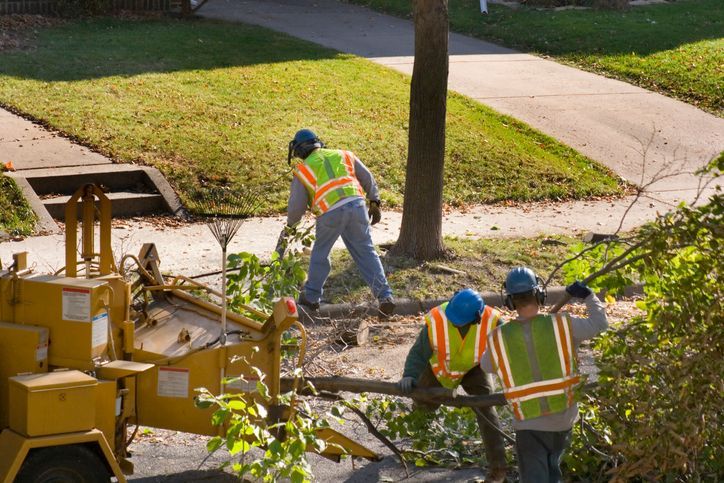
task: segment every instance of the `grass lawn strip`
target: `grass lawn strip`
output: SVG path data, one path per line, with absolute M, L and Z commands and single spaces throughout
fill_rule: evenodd
M 460 288 L 471 287 L 479 291 L 498 291 L 510 269 L 516 266 L 525 265 L 534 269 L 544 280 L 557 264 L 566 259 L 571 245 L 580 241 L 571 237 L 552 236 L 527 239 L 468 239 L 447 237 L 444 242 L 452 255 L 449 260 L 423 264 L 410 259 L 388 256 L 383 257 L 383 264 L 390 284 L 397 298 L 425 299 L 447 297 Z M 361 278 L 353 261 L 346 250 L 334 250 L 332 257 L 332 272 L 325 285 L 324 300 L 331 303 L 373 301 L 371 293 Z M 559 272 L 551 284 L 560 285 L 563 281 Z M 440 266 L 464 273 L 451 273 Z
M 25 200 L 15 182 L 10 178 L 0 174 L 0 229 L 12 236 L 19 235 L 27 235 L 31 233 L 36 219 L 36 217 L 32 210 Z
M 667 94 L 711 112 L 720 117 L 724 116 L 724 3 L 720 0 L 683 0 L 662 4 L 634 7 L 624 11 L 573 9 L 569 10 L 537 9 L 522 6 L 516 9 L 494 4 L 489 4 L 489 15 L 480 15 L 478 0 L 455 0 L 449 2 L 450 29 L 455 31 L 537 54 L 554 56 L 557 60 Z M 346 0 L 398 16 L 410 17 L 410 0 Z
M 401 206 L 405 175 L 410 78 L 364 60 L 258 27 L 201 20 L 183 21 L 166 19 L 139 21 L 99 18 L 73 21 L 60 26 L 39 30 L 31 48 L 0 53 L 0 102 L 44 122 L 121 161 L 157 166 L 169 179 L 185 202 L 197 188 L 216 186 L 256 190 L 264 194 L 258 215 L 284 211 L 291 174 L 286 171 L 286 144 L 298 127 L 313 127 L 330 146 L 353 149 L 376 175 L 388 205 Z M 449 100 L 444 201 L 452 206 L 509 200 L 562 199 L 621 194 L 620 181 L 604 168 L 571 149 L 517 121 L 497 113 L 463 96 L 451 94 Z

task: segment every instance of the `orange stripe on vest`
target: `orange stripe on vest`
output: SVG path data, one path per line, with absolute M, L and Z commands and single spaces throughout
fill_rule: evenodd
M 506 398 L 511 399 L 516 399 L 522 397 L 533 395 L 550 391 L 564 390 L 578 383 L 580 380 L 580 376 L 575 376 L 565 381 L 538 386 L 522 390 L 510 391 L 505 393 Z
M 315 203 L 326 194 L 330 191 L 336 188 L 346 185 L 354 183 L 355 179 L 351 177 L 347 176 L 345 177 L 337 178 L 329 182 L 316 192 L 314 199 Z

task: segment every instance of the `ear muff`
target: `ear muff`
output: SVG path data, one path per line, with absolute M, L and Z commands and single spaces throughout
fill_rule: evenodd
M 541 306 L 545 305 L 545 302 L 547 298 L 547 290 L 542 279 L 536 275 L 536 280 L 538 284 L 535 291 L 536 299 L 539 305 Z
M 508 295 L 505 284 L 504 282 L 501 287 L 501 297 L 503 301 L 504 306 L 510 310 L 515 310 L 512 299 L 512 297 L 509 293 Z
M 289 166 L 291 166 L 291 160 L 293 156 L 294 144 L 294 140 L 293 140 L 289 142 L 288 149 L 288 159 L 287 161 Z

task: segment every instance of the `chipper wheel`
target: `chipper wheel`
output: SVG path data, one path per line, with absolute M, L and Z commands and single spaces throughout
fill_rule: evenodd
M 104 463 L 95 451 L 84 445 L 69 445 L 67 446 L 56 446 L 32 450 L 25 460 L 15 481 L 17 483 L 87 483 L 106 482 L 110 481 L 110 474 Z

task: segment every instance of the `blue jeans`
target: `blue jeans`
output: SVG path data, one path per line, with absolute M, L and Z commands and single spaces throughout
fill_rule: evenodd
M 308 275 L 304 288 L 305 297 L 311 302 L 316 303 L 322 298 L 323 286 L 330 272 L 330 252 L 335 242 L 340 236 L 355 262 L 363 278 L 379 301 L 392 296 L 392 292 L 386 279 L 382 265 L 372 243 L 367 210 L 364 199 L 359 198 L 318 217 L 316 221 L 316 237 L 312 251 Z

